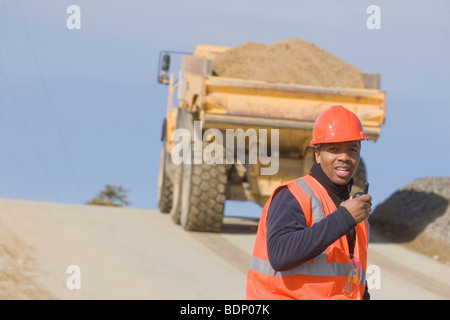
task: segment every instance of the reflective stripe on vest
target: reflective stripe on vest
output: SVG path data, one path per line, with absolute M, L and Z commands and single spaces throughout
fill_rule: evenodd
M 249 268 L 254 271 L 263 274 L 281 278 L 286 276 L 299 275 L 321 276 L 323 277 L 328 276 L 332 277 L 341 276 L 345 277 L 348 276 L 351 266 L 349 263 L 327 263 L 327 256 L 325 252 L 314 258 L 314 263 L 304 263 L 292 269 L 284 271 L 275 271 L 270 264 L 270 262 L 256 257 L 252 257 Z M 365 283 L 365 271 L 360 269 L 360 283 Z
M 295 180 L 300 187 L 306 192 L 311 199 L 311 206 L 313 215 L 314 223 L 318 222 L 324 218 L 324 213 L 321 201 L 319 199 L 312 191 L 309 186 L 303 179 L 299 178 Z

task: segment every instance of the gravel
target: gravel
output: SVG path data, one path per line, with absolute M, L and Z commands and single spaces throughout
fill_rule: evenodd
M 369 219 L 371 226 L 383 232 L 386 236 L 399 242 L 409 243 L 418 251 L 430 255 L 436 259 L 443 258 L 450 261 L 450 177 L 427 177 L 417 179 L 397 191 L 387 199 L 376 207 Z

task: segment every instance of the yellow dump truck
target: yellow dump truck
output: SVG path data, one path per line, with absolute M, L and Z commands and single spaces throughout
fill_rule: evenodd
M 185 230 L 217 232 L 221 230 L 225 200 L 253 201 L 263 206 L 276 187 L 280 184 L 308 173 L 314 161 L 313 150 L 310 146 L 313 126 L 318 115 L 332 105 L 343 105 L 358 115 L 370 140 L 376 140 L 380 134 L 380 128 L 385 120 L 385 92 L 379 89 L 379 74 L 362 74 L 366 88 L 335 88 L 237 79 L 213 75 L 212 62 L 215 56 L 230 48 L 198 44 L 194 53 L 183 55 L 176 82 L 174 73 L 169 72 L 170 52 L 160 53 L 160 72 L 157 80 L 168 85 L 167 113 L 163 123 L 161 157 L 158 184 L 158 205 L 162 213 L 169 213 L 175 223 L 180 224 Z M 354 193 L 365 183 L 365 169 L 362 160 L 355 178 Z

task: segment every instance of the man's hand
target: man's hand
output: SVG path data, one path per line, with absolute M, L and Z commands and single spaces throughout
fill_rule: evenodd
M 355 198 L 356 199 L 351 198 L 341 203 L 341 206 L 345 207 L 350 213 L 354 219 L 357 224 L 367 219 L 372 209 L 371 208 L 372 204 L 371 202 L 372 198 L 369 194 L 365 194 Z

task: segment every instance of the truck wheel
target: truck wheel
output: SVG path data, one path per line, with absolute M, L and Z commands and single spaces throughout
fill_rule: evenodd
M 175 224 L 180 224 L 181 206 L 181 199 L 182 171 L 183 165 L 181 164 L 175 166 L 173 180 L 173 186 L 172 203 L 170 213 L 170 215 L 172 219 Z
M 222 164 L 183 164 L 182 172 L 181 197 L 181 224 L 185 230 L 194 231 L 220 232 L 222 227 L 224 206 L 226 198 L 226 193 L 227 175 L 226 166 Z
M 157 196 L 158 206 L 161 213 L 170 213 L 172 205 L 173 189 L 173 185 L 167 173 L 168 164 L 170 157 L 167 152 L 165 148 L 165 144 L 164 144 L 161 151 L 160 160 L 159 174 L 158 179 L 158 192 Z

